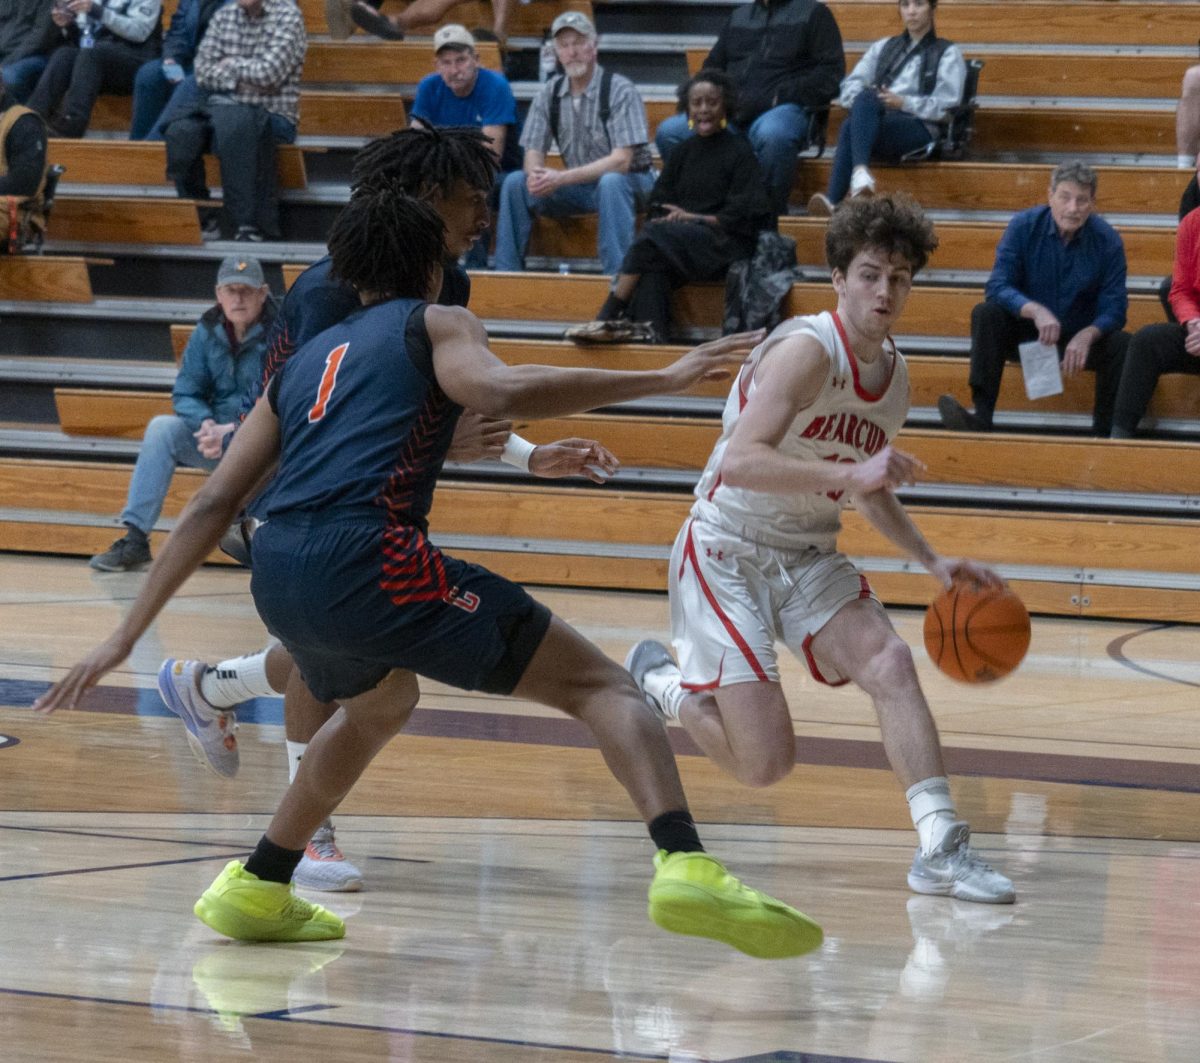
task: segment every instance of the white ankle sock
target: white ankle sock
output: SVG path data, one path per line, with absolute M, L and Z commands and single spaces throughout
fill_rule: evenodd
M 268 651 L 264 649 L 258 653 L 226 660 L 206 670 L 200 681 L 200 691 L 205 700 L 216 709 L 226 709 L 256 697 L 278 696 L 281 692 L 275 691 L 267 681 L 265 664 Z
M 646 692 L 658 702 L 669 719 L 678 720 L 682 703 L 687 694 L 681 684 L 682 675 L 678 667 L 672 663 L 647 672 L 642 679 Z
M 918 833 L 922 852 L 927 854 L 934 850 L 942 840 L 950 826 L 959 820 L 949 790 L 947 777 L 932 777 L 911 786 L 906 792 L 912 818 Z
M 289 774 L 289 783 L 295 780 L 303 755 L 307 747 L 307 743 L 286 740 Z

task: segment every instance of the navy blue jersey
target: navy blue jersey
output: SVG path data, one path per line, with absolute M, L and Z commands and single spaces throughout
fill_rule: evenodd
M 389 524 L 412 525 L 424 531 L 432 495 L 461 410 L 441 390 L 433 372 L 432 351 L 424 323 L 424 301 L 397 299 L 359 310 L 303 345 L 274 377 L 266 394 L 280 422 L 281 448 L 279 471 L 259 508 L 268 517 L 295 511 L 330 511 L 338 508 L 371 506 L 380 507 Z
M 272 377 L 294 352 L 320 333 L 342 321 L 361 307 L 357 293 L 351 286 L 332 277 L 332 258 L 326 255 L 301 273 L 288 291 L 267 338 L 267 351 L 260 383 L 245 396 L 238 422 L 244 420 Z M 448 306 L 467 306 L 470 294 L 470 277 L 456 262 L 446 262 L 438 304 Z

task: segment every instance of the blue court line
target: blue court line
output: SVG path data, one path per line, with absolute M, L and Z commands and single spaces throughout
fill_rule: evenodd
M 23 880 L 42 879 L 105 872 L 162 867 L 220 860 L 226 861 L 245 857 L 245 849 L 241 849 L 237 852 L 220 855 L 216 854 L 172 860 L 143 862 L 23 874 L 0 876 L 0 883 Z
M 1181 793 L 1200 793 L 1200 781 L 1194 765 L 1185 763 L 945 746 L 943 754 L 952 775 Z M 596 748 L 590 734 L 581 723 L 566 716 L 547 717 L 518 715 L 479 710 L 415 709 L 405 729 L 405 735 L 577 748 Z M 872 740 L 808 737 L 797 743 L 796 762 L 803 765 L 890 770 L 881 742 Z M 154 690 L 101 685 L 89 693 L 84 712 L 174 718 Z M 282 700 L 258 698 L 237 708 L 241 722 L 282 725 Z M 50 685 L 44 682 L 0 679 L 0 704 L 29 704 Z M 673 726 L 667 733 L 677 756 L 701 756 L 700 750 L 683 729 Z

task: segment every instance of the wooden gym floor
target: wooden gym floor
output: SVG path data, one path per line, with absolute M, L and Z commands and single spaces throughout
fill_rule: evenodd
M 144 577 L 95 575 L 81 561 L 0 555 L 0 1001 L 0 1056 L 12 1061 L 307 1059 L 536 1063 L 559 1060 L 786 1061 L 1192 1063 L 1200 1040 L 1200 628 L 1035 619 L 1031 654 L 1018 674 L 993 688 L 958 687 L 936 674 L 920 647 L 920 613 L 894 611 L 897 628 L 913 645 L 946 745 L 959 805 L 975 827 L 977 848 L 1016 880 L 1018 904 L 999 909 L 909 894 L 904 879 L 914 840 L 901 792 L 883 763 L 871 707 L 857 691 L 820 689 L 789 659 L 785 678 L 801 743 L 795 774 L 769 791 L 741 789 L 679 741 L 681 768 L 707 845 L 747 879 L 795 903 L 824 924 L 828 942 L 812 957 L 770 964 L 656 930 L 644 916 L 652 847 L 579 726 L 540 708 L 429 686 L 411 727 L 374 764 L 337 816 L 339 842 L 367 877 L 362 894 L 322 897 L 348 920 L 345 941 L 301 946 L 249 946 L 220 939 L 192 917 L 191 903 L 222 866 L 256 841 L 286 781 L 280 701 L 259 701 L 242 714 L 240 776 L 227 782 L 202 771 L 153 689 L 164 655 L 217 659 L 258 648 L 264 640 L 242 572 L 208 569 L 193 578 L 127 664 L 79 711 L 35 720 L 28 703 L 112 626 Z M 545 591 L 538 595 L 619 660 L 634 639 L 666 633 L 667 605 L 662 595 Z

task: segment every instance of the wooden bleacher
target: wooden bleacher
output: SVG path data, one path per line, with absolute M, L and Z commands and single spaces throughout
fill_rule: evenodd
M 0 291 L 5 299 L 39 302 L 89 303 L 93 301 L 93 294 L 85 258 L 61 256 L 0 256 Z
M 165 145 L 161 142 L 49 138 L 46 162 L 65 166 L 64 185 L 79 184 L 145 186 L 171 185 L 165 174 L 166 166 Z M 302 189 L 307 187 L 307 176 L 303 151 L 294 145 L 284 145 L 278 149 L 278 180 L 281 189 Z M 205 157 L 207 179 L 211 186 L 220 187 L 219 165 L 214 155 Z

